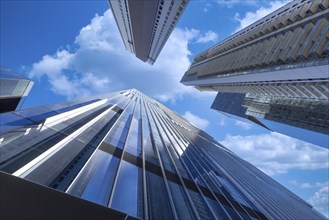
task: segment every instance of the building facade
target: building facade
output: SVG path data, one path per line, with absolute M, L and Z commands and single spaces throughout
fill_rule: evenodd
M 1 113 L 9 111 L 13 111 L 20 108 L 31 89 L 33 85 L 32 81 L 8 69 L 4 67 L 0 66 L 0 113 Z
M 286 99 L 263 97 L 259 96 L 255 97 L 249 94 L 239 93 L 219 92 L 216 97 L 211 107 L 213 109 L 229 117 L 242 121 L 250 123 L 254 123 L 271 131 L 274 131 L 297 138 L 310 143 L 327 148 L 329 148 L 328 143 L 329 128 L 328 109 L 328 105 L 324 105 L 320 102 L 309 102 L 305 100 Z
M 136 90 L 127 90 L 96 97 L 88 98 L 0 114 L 1 131 L 0 136 L 0 170 L 13 175 L 119 211 L 140 219 L 320 219 L 324 217 L 304 201 L 249 163 L 245 161 L 217 142 L 209 135 L 193 126 L 181 116 Z
M 196 56 L 191 66 L 180 81 L 187 86 L 194 86 L 200 90 L 217 91 L 221 97 L 223 93 L 231 93 L 244 94 L 245 98 L 244 105 L 247 109 L 247 115 L 258 118 L 276 122 L 322 134 L 329 134 L 329 50 L 329 0 L 319 0 L 309 1 L 304 0 L 300 1 L 293 1 L 251 25 L 234 34 L 230 37 Z M 329 147 L 328 140 L 325 147 Z
M 145 62 L 154 63 L 168 39 L 189 1 L 190 0 L 155 0 L 151 1 L 147 0 L 141 0 L 137 1 L 131 0 L 109 0 L 110 6 L 114 16 L 121 35 L 122 39 L 127 50 L 136 55 L 136 57 Z

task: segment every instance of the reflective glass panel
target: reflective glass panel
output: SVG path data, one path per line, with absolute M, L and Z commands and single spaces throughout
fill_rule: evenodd
M 106 206 L 109 200 L 110 195 L 115 175 L 119 161 L 119 159 L 111 155 L 100 150 L 98 150 L 93 156 L 76 180 L 72 185 L 68 191 L 68 193 L 81 197 L 87 200 L 95 202 L 102 205 Z
M 143 219 L 143 194 L 142 187 L 143 189 L 142 176 L 142 170 L 136 166 L 125 161 L 122 161 L 120 168 L 116 185 L 111 206 L 112 208 L 117 209 L 130 215 L 139 217 Z

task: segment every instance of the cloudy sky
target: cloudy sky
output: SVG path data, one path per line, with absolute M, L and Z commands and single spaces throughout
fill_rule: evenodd
M 194 56 L 233 33 L 247 26 L 253 22 L 284 5 L 287 1 L 237 0 L 192 0 L 188 6 L 156 62 L 153 66 L 142 62 L 126 51 L 106 0 L 90 1 L 1 1 L 1 53 L 0 59 L 2 65 L 31 78 L 35 83 L 33 88 L 23 107 L 29 107 L 64 101 L 68 99 L 130 88 L 135 88 L 156 99 L 185 117 L 192 123 L 207 132 L 233 151 L 259 168 L 305 200 L 316 207 L 316 209 L 328 216 L 329 178 L 328 170 L 329 164 L 329 150 L 276 133 L 269 132 L 260 127 L 231 119 L 210 109 L 215 93 L 200 92 L 192 87 L 183 86 L 179 82 Z

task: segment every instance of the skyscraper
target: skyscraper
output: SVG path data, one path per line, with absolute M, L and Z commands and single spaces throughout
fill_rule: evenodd
M 248 106 L 246 114 L 253 117 L 265 118 L 271 121 L 285 124 L 323 134 L 329 135 L 329 101 L 329 66 L 328 62 L 329 58 L 329 0 L 315 0 L 313 1 L 293 1 L 203 52 L 195 57 L 191 66 L 180 81 L 186 85 L 194 86 L 200 90 L 219 91 L 222 98 L 223 93 L 237 93 L 244 94 L 245 98 L 244 105 Z M 217 102 L 221 102 L 218 97 Z M 272 113 L 268 113 L 271 108 Z
M 1 131 L 0 135 L 0 170 L 22 178 L 119 211 L 142 219 L 318 219 L 325 218 L 304 201 L 249 163 L 245 161 L 217 142 L 209 135 L 193 126 L 183 118 L 163 105 L 135 90 L 127 90 L 97 97 L 87 98 L 12 112 L 0 114 Z
M 190 0 L 141 0 L 137 1 L 131 0 L 109 0 L 110 6 L 114 16 L 121 35 L 122 39 L 127 50 L 134 54 L 141 60 L 153 64 L 156 60 L 166 42 L 187 5 Z
M 273 98 L 258 96 L 252 96 L 251 94 L 237 93 L 219 92 L 216 97 L 211 107 L 212 108 L 229 117 L 242 121 L 255 123 L 269 130 L 278 132 L 287 135 L 324 147 L 329 148 L 329 121 L 328 116 L 329 106 L 321 102 L 303 100 L 289 99 Z
M 32 81 L 8 69 L 4 67 L 0 66 L 0 113 L 6 112 L 9 111 L 14 111 L 15 109 L 19 109 L 24 101 L 24 100 L 30 91 L 33 85 Z

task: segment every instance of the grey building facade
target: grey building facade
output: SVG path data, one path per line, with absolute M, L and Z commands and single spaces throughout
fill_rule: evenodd
M 322 147 L 329 148 L 329 132 L 328 105 L 324 105 L 320 102 L 310 102 L 306 100 L 285 99 L 262 97 L 253 97 L 252 95 L 243 93 L 237 93 L 219 92 L 212 104 L 211 108 L 229 117 L 242 121 L 250 123 L 254 123 L 271 131 L 275 131 Z
M 246 161 L 240 158 L 203 131 L 191 125 L 188 121 L 158 102 L 135 90 L 126 90 L 95 97 L 87 98 L 0 114 L 0 170 L 20 178 L 37 183 L 127 214 L 142 219 L 319 219 L 325 218 L 307 203 Z
M 0 113 L 6 112 L 9 111 L 13 111 L 20 108 L 31 89 L 33 85 L 33 82 L 25 77 L 22 76 L 14 72 L 7 68 L 0 66 Z
M 303 1 L 293 1 L 240 31 L 196 56 L 190 68 L 186 72 L 181 81 L 184 85 L 193 86 L 200 90 L 216 91 L 220 94 L 227 93 L 245 94 L 244 108 L 247 108 L 246 115 L 275 122 L 318 133 L 328 135 L 329 131 L 329 50 L 329 0 L 319 0 Z M 327 136 L 326 146 L 329 145 Z
M 190 0 L 141 0 L 137 1 L 131 0 L 109 0 L 110 6 L 114 16 L 121 35 L 122 39 L 127 50 L 136 55 L 136 57 L 145 62 L 154 63 L 159 55 L 187 5 Z

